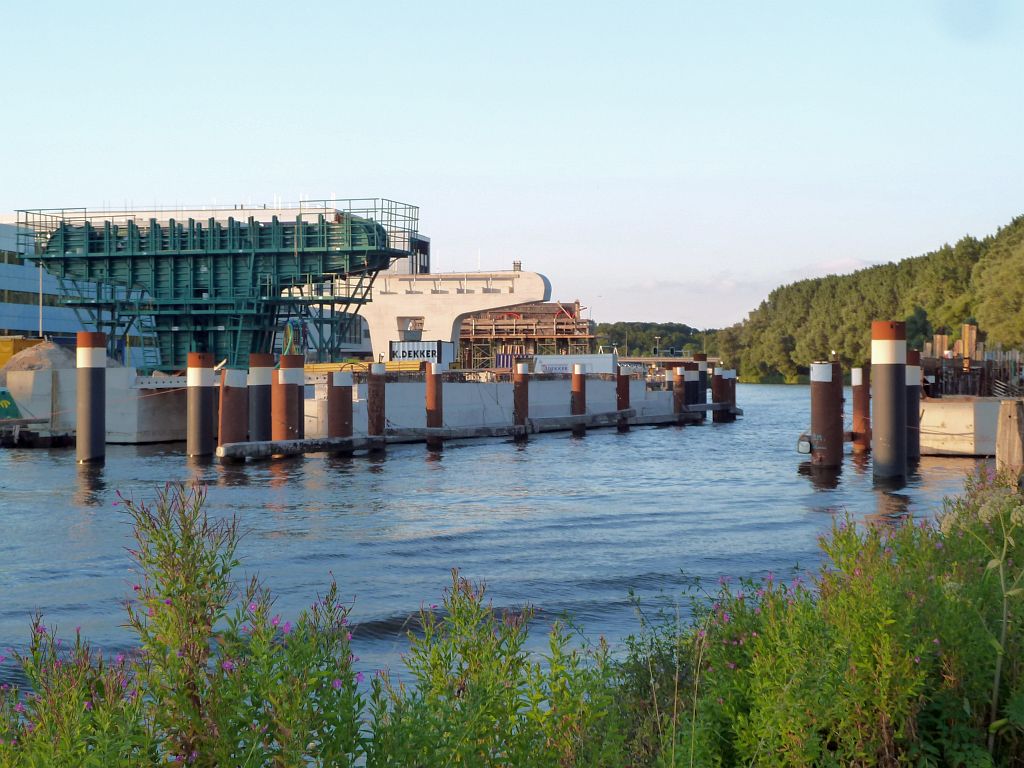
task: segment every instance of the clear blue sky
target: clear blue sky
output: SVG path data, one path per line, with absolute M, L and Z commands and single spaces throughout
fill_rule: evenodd
M 678 321 L 705 328 L 739 321 L 777 284 L 918 254 L 967 234 L 986 235 L 1024 210 L 1024 12 L 1014 0 L 830 3 L 698 2 L 355 2 L 10 3 L 0 12 L 4 117 L 0 131 L 0 210 L 69 205 L 269 202 L 274 198 L 384 196 L 421 206 L 421 230 L 432 237 L 435 270 L 509 268 L 514 258 L 551 278 L 556 299 L 581 299 L 597 320 Z

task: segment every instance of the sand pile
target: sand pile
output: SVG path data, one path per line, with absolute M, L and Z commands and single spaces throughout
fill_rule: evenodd
M 76 368 L 76 353 L 50 341 L 45 341 L 32 347 L 25 349 L 14 355 L 10 359 L 0 370 L 0 386 L 6 386 L 8 372 L 13 371 L 60 369 Z M 108 358 L 106 367 L 121 367 L 120 363 Z

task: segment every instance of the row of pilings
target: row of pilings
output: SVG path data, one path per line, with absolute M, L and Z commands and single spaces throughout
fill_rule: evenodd
M 920 457 L 920 415 L 921 381 L 920 352 L 907 349 L 905 323 L 896 321 L 873 321 L 872 326 L 871 355 L 870 365 L 851 369 L 852 431 L 848 436 L 843 429 L 843 371 L 838 361 L 813 362 L 810 369 L 811 391 L 811 431 L 809 437 L 812 466 L 833 469 L 842 466 L 844 441 L 849 437 L 854 453 L 872 453 L 873 476 L 876 480 L 888 482 L 904 480 Z
M 194 352 L 188 354 L 186 377 L 186 454 L 191 457 L 212 456 L 219 446 L 242 443 L 283 443 L 305 439 L 305 356 L 251 353 L 249 370 L 227 369 L 216 371 L 212 353 Z M 78 427 L 76 431 L 76 452 L 79 463 L 103 462 L 105 455 L 105 333 L 79 333 L 78 338 Z M 736 371 L 717 367 L 709 374 L 705 355 L 666 371 L 666 387 L 673 392 L 673 413 L 681 424 L 686 414 L 698 421 L 705 421 L 709 384 L 712 396 L 712 421 L 718 423 L 736 421 Z M 327 438 L 353 438 L 353 374 L 345 370 L 327 374 Z M 372 364 L 366 377 L 367 435 L 371 450 L 383 448 L 386 429 L 385 406 L 386 402 L 385 365 Z M 427 363 L 425 374 L 426 447 L 440 450 L 444 440 L 443 368 Z M 529 364 L 519 363 L 513 372 L 513 438 L 527 440 L 529 415 Z M 583 365 L 575 364 L 571 378 L 568 427 L 576 436 L 586 433 L 586 376 Z M 616 426 L 621 432 L 630 430 L 630 376 L 620 370 L 616 375 Z

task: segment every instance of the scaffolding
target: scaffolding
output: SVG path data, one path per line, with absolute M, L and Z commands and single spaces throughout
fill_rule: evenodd
M 297 323 L 303 328 L 301 347 L 314 362 L 331 362 L 339 358 L 358 324 L 359 307 L 370 300 L 377 273 L 417 249 L 418 207 L 385 199 L 313 200 L 275 208 L 242 206 L 109 211 L 80 208 L 19 210 L 18 235 L 23 252 L 60 280 L 62 304 L 74 308 L 84 326 L 107 333 L 109 354 L 114 357 L 132 333 L 152 340 L 149 368 L 176 371 L 185 368 L 188 351 L 211 352 L 232 367 L 246 367 L 251 352 L 271 352 L 284 327 Z
M 460 336 L 460 356 L 464 367 L 477 368 L 510 367 L 511 361 L 536 355 L 572 354 L 587 354 L 593 351 L 595 340 L 592 323 L 582 316 L 583 308 L 578 300 L 572 303 L 554 302 L 518 305 L 513 309 L 492 310 L 473 314 L 463 319 Z

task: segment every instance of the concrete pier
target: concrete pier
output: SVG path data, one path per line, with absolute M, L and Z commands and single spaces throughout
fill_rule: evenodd
M 204 352 L 189 352 L 187 358 L 187 409 L 186 454 L 191 457 L 200 457 L 213 455 L 216 448 L 214 436 L 216 392 L 216 380 L 214 372 L 214 354 Z
M 899 481 L 905 479 L 907 472 L 906 356 L 906 330 L 904 321 L 873 321 L 872 326 L 872 350 L 871 355 L 873 407 L 872 433 L 873 473 L 876 480 L 889 481 Z
M 263 441 L 271 439 L 271 389 L 273 384 L 275 360 L 274 355 L 262 353 L 249 353 L 249 370 L 247 380 L 249 392 L 248 399 L 249 439 L 253 441 Z
M 77 365 L 77 400 L 76 459 L 79 464 L 92 463 L 99 464 L 105 462 L 106 420 L 106 334 L 95 332 L 78 332 L 77 337 L 76 361 Z
M 852 430 L 853 434 L 852 447 L 853 452 L 857 454 L 870 452 L 871 436 L 870 405 L 870 367 L 858 367 L 851 369 L 852 410 Z

